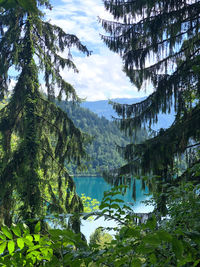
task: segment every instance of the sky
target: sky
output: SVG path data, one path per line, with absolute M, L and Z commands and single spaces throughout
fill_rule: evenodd
M 51 1 L 53 8 L 51 11 L 46 11 L 46 19 L 52 23 L 62 27 L 64 31 L 70 34 L 75 34 L 80 39 L 83 44 L 87 46 L 88 50 L 93 51 L 91 56 L 87 57 L 73 50 L 72 53 L 73 59 L 79 71 L 78 75 L 67 69 L 65 69 L 62 73 L 63 78 L 74 86 L 79 96 L 80 97 L 90 101 L 119 98 L 136 98 L 145 96 L 149 94 L 151 90 L 141 90 L 140 92 L 130 83 L 129 79 L 122 70 L 122 61 L 119 55 L 110 51 L 106 46 L 101 39 L 100 34 L 106 34 L 98 22 L 98 16 L 104 19 L 112 20 L 112 16 L 107 12 L 105 11 L 102 0 L 53 0 Z

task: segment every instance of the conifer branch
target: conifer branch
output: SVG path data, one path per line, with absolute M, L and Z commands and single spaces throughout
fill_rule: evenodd
M 192 145 L 187 146 L 186 149 L 191 148 L 196 146 L 200 146 L 200 142 Z
M 167 130 L 161 129 L 153 138 L 151 137 L 141 144 L 132 144 L 120 149 L 128 163 L 124 167 L 119 170 L 120 174 L 127 173 L 154 173 L 160 175 L 162 179 L 167 181 L 173 171 L 174 160 L 177 154 L 182 155 L 189 148 L 198 147 L 199 143 L 189 145 L 191 140 L 199 141 L 199 89 L 200 78 L 199 74 L 200 38 L 199 32 L 200 22 L 200 1 L 184 2 L 186 1 L 165 1 L 163 0 L 154 2 L 146 0 L 144 1 L 123 1 L 105 0 L 104 4 L 106 8 L 114 17 L 115 21 L 99 20 L 109 36 L 101 35 L 102 39 L 111 50 L 120 54 L 124 65 L 123 69 L 132 82 L 140 90 L 142 86 L 146 81 L 152 84 L 154 91 L 151 95 L 141 102 L 130 105 L 122 104 L 111 102 L 115 110 L 121 118 L 114 118 L 120 128 L 131 136 L 134 134 L 134 130 L 139 129 L 144 125 L 158 122 L 158 113 L 169 113 L 173 105 L 177 115 L 173 124 Z M 148 62 L 150 55 L 153 59 L 152 62 Z
M 60 89 L 60 93 L 65 92 L 66 96 L 74 99 L 78 99 L 74 88 L 61 77 L 60 73 L 60 69 L 65 67 L 77 69 L 71 58 L 64 58 L 59 55 L 65 48 L 69 49 L 74 46 L 87 55 L 91 54 L 86 47 L 80 41 L 76 36 L 65 33 L 62 29 L 43 20 L 44 16 L 42 12 L 38 9 L 37 14 L 17 8 L 8 9 L 6 13 L 0 14 L 0 75 L 1 97 L 7 92 L 8 88 L 9 77 L 8 73 L 11 66 L 15 68 L 21 73 L 16 77 L 18 80 L 16 85 L 13 90 L 10 101 L 6 107 L 0 112 L 1 144 L 5 141 L 11 143 L 12 136 L 17 136 L 17 144 L 12 153 L 8 153 L 5 148 L 1 146 L 2 152 L 0 176 L 4 185 L 0 190 L 0 206 L 5 206 L 5 194 L 9 193 L 8 200 L 17 198 L 21 200 L 20 214 L 24 220 L 37 217 L 43 212 L 42 205 L 42 193 L 39 185 L 43 182 L 43 177 L 40 177 L 40 172 L 45 174 L 47 178 L 47 182 L 52 177 L 50 159 L 55 165 L 53 176 L 57 176 L 57 191 L 60 198 L 60 203 L 65 203 L 64 194 L 62 194 L 63 186 L 62 177 L 68 182 L 68 190 L 74 193 L 74 184 L 72 179 L 64 166 L 65 159 L 74 160 L 79 163 L 81 158 L 85 153 L 83 143 L 85 136 L 74 125 L 67 115 L 49 100 L 55 98 L 54 85 L 57 84 Z M 38 77 L 41 72 L 45 72 L 45 80 L 48 91 L 48 100 L 43 100 L 40 94 Z M 11 205 L 3 215 L 0 208 L 0 218 L 5 216 L 11 211 L 15 210 L 15 204 L 13 201 Z M 38 6 L 50 7 L 48 1 L 35 0 Z M 73 204 L 80 205 L 80 201 L 75 198 Z M 34 58 L 38 58 L 40 64 L 36 65 Z M 56 199 L 55 195 L 52 190 L 52 200 Z M 12 189 L 8 192 L 8 188 Z M 74 207 L 70 206 L 70 210 Z

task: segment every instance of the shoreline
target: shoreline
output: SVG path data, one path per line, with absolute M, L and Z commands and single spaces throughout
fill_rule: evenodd
M 98 176 L 102 177 L 102 175 L 100 174 L 74 174 L 70 176 L 74 177 L 72 178 L 77 177 L 100 177 Z

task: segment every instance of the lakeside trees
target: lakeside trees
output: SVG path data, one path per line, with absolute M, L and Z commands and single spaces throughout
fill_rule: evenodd
M 86 55 L 91 54 L 75 35 L 67 34 L 60 28 L 45 21 L 44 16 L 39 7 L 52 9 L 48 0 L 31 1 L 35 7 L 30 9 L 25 6 L 10 2 L 11 6 L 2 6 L 0 11 L 0 94 L 2 99 L 7 94 L 10 81 L 15 76 L 16 82 L 9 101 L 0 112 L 1 153 L 0 160 L 0 213 L 1 221 L 9 225 L 14 220 L 22 220 L 33 219 L 46 213 L 47 209 L 61 213 L 65 211 L 82 210 L 81 202 L 74 189 L 74 183 L 64 166 L 65 161 L 73 161 L 79 164 L 80 158 L 85 156 L 83 144 L 86 140 L 86 136 L 82 134 L 64 112 L 52 103 L 55 95 L 55 89 L 58 90 L 58 97 L 65 95 L 67 99 L 75 101 L 79 100 L 73 87 L 61 77 L 60 70 L 66 67 L 71 68 L 76 72 L 78 71 L 71 58 L 70 48 L 75 47 Z M 39 75 L 43 75 L 43 80 L 47 89 L 48 98 L 44 98 L 40 91 Z M 61 56 L 62 51 L 68 53 L 67 59 Z
M 177 113 L 173 124 L 167 129 L 160 129 L 156 136 L 138 145 L 131 144 L 126 146 L 123 150 L 125 159 L 128 160 L 128 164 L 122 167 L 120 171 L 120 175 L 133 173 L 144 174 L 155 174 L 160 176 L 158 186 L 154 191 L 162 191 L 162 182 L 171 184 L 177 181 L 186 180 L 194 180 L 198 183 L 199 175 L 195 176 L 193 170 L 199 166 L 199 157 L 198 152 L 200 136 L 200 111 L 199 100 L 200 92 L 199 51 L 200 47 L 199 22 L 200 1 L 174 1 L 169 0 L 149 1 L 104 0 L 105 8 L 114 16 L 114 21 L 101 20 L 102 26 L 109 35 L 101 37 L 108 47 L 113 51 L 120 54 L 122 58 L 124 71 L 136 87 L 141 90 L 148 86 L 152 86 L 153 92 L 149 97 L 140 103 L 129 105 L 121 105 L 113 102 L 114 109 L 123 117 L 119 122 L 122 130 L 126 131 L 129 135 L 133 135 L 134 130 L 143 126 L 155 123 L 159 112 L 165 113 L 170 112 L 172 105 Z M 183 175 L 174 181 L 175 175 L 177 178 L 176 162 L 184 153 L 188 167 L 191 167 L 189 172 Z M 156 187 L 155 180 L 152 186 Z M 192 153 L 189 153 L 189 149 L 192 149 Z M 147 183 L 152 183 L 149 179 Z
M 70 102 L 60 101 L 58 105 L 63 111 L 67 113 L 70 119 L 74 122 L 75 126 L 83 131 L 93 137 L 91 143 L 87 143 L 86 150 L 89 158 L 82 161 L 83 166 L 87 167 L 87 169 L 81 169 L 77 168 L 76 164 L 67 164 L 67 168 L 75 175 L 77 174 L 84 175 L 98 175 L 103 173 L 103 171 L 112 169 L 121 166 L 124 162 L 124 161 L 116 149 L 116 144 L 120 145 L 124 145 L 128 143 L 128 140 L 113 122 L 108 120 L 103 117 L 99 117 L 88 109 L 83 108 Z
M 18 205 L 24 219 L 34 218 L 40 214 L 43 194 L 47 188 L 54 204 L 53 209 L 57 208 L 58 212 L 62 212 L 62 207 L 58 201 L 62 200 L 62 174 L 67 180 L 69 189 L 73 189 L 70 178 L 63 169 L 64 158 L 78 160 L 83 151 L 81 142 L 84 138 L 62 111 L 54 106 L 50 101 L 53 96 L 51 85 L 52 79 L 60 85 L 59 80 L 53 74 L 51 60 L 54 60 L 55 52 L 53 46 L 56 42 L 51 31 L 54 27 L 41 21 L 39 17 L 20 9 L 5 11 L 0 18 L 4 23 L 1 28 L 0 54 L 2 65 L 0 70 L 3 78 L 2 85 L 2 94 L 6 89 L 9 68 L 13 65 L 19 68 L 19 77 L 10 102 L 0 112 L 0 128 L 2 133 L 1 152 L 1 197 L 2 211 L 8 221 L 12 219 L 9 212 L 9 208 L 13 208 L 13 201 L 22 200 Z M 103 202 L 100 206 L 101 211 L 96 215 L 116 220 L 121 227 L 115 239 L 109 244 L 103 244 L 103 249 L 97 245 L 89 246 L 81 239 L 81 235 L 75 235 L 71 230 L 50 229 L 46 235 L 41 231 L 40 222 L 30 231 L 26 225 L 13 225 L 10 229 L 2 225 L 0 236 L 0 263 L 4 266 L 108 266 L 198 266 L 200 262 L 200 241 L 199 188 L 189 182 L 179 187 L 168 188 L 171 197 L 168 201 L 169 219 L 157 223 L 154 215 L 145 224 L 139 225 L 134 224 L 135 216 L 127 205 L 120 207 L 122 200 L 114 198 L 123 186 L 105 193 Z M 198 125 L 193 125 L 196 119 L 191 120 L 191 129 L 182 127 L 188 125 L 188 116 L 198 109 L 198 87 L 195 80 L 198 72 L 198 65 L 191 65 L 194 72 L 194 84 L 197 88 L 197 93 L 189 92 L 196 102 L 192 103 L 192 99 L 183 98 L 186 109 L 177 116 L 174 127 L 178 130 L 181 125 L 179 135 L 185 130 L 189 132 L 187 141 L 194 137 L 198 139 Z M 145 2 L 152 12 L 156 12 L 154 4 L 160 5 L 159 10 L 165 5 L 174 3 L 170 8 L 181 7 L 182 1 L 117 1 L 105 1 L 110 4 L 135 5 L 140 9 Z M 42 97 L 39 91 L 38 74 L 41 66 L 46 74 L 49 100 Z M 46 50 L 50 46 L 53 51 L 49 54 L 43 53 L 44 57 L 38 59 L 41 64 L 37 67 L 35 54 L 38 48 L 36 40 L 40 47 L 44 40 Z M 163 152 L 158 155 L 162 165 L 152 169 L 166 175 L 167 170 L 163 173 L 167 158 L 160 157 L 165 155 L 165 146 Z M 190 169 L 189 175 L 194 174 L 197 180 L 199 176 L 199 168 Z M 156 140 L 162 141 L 162 134 L 166 137 L 169 131 L 160 132 Z M 54 182 L 58 179 L 58 199 L 55 194 Z M 34 37 L 38 30 L 42 38 L 41 43 Z M 71 209 L 78 208 L 75 197 L 71 204 Z M 190 90 L 186 87 L 185 91 L 181 92 L 181 98 Z M 194 2 L 183 1 L 188 6 Z M 49 29 L 51 38 L 45 35 Z M 38 1 L 38 3 L 47 3 L 47 1 Z M 190 74 L 189 70 L 182 78 L 186 78 L 186 74 Z M 173 140 L 169 139 L 169 148 Z M 143 171 L 149 171 L 153 165 Z M 187 148 L 184 142 L 183 151 Z M 67 84 L 66 92 L 70 92 Z M 75 99 L 74 91 L 70 91 Z M 177 146 L 180 142 L 173 142 Z M 59 64 L 63 61 L 59 58 Z M 59 175 L 54 174 L 58 170 Z M 191 147 L 197 144 L 190 144 Z M 185 64 L 189 64 L 189 60 Z

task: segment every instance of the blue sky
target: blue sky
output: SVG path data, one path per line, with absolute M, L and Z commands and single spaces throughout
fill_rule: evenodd
M 114 98 L 121 98 L 142 97 L 149 94 L 151 92 L 142 90 L 139 93 L 136 88 L 130 83 L 128 78 L 122 71 L 122 62 L 119 56 L 108 49 L 102 41 L 99 34 L 104 32 L 97 20 L 98 16 L 105 19 L 112 19 L 111 15 L 105 11 L 101 0 L 55 0 L 51 1 L 53 6 L 52 11 L 46 11 L 46 18 L 53 24 L 55 24 L 63 28 L 67 33 L 76 34 L 83 44 L 87 45 L 88 49 L 94 51 L 90 57 L 84 57 L 75 51 L 72 51 L 74 61 L 79 69 L 79 73 L 75 74 L 67 69 L 62 72 L 63 77 L 75 87 L 79 96 L 90 101 Z

